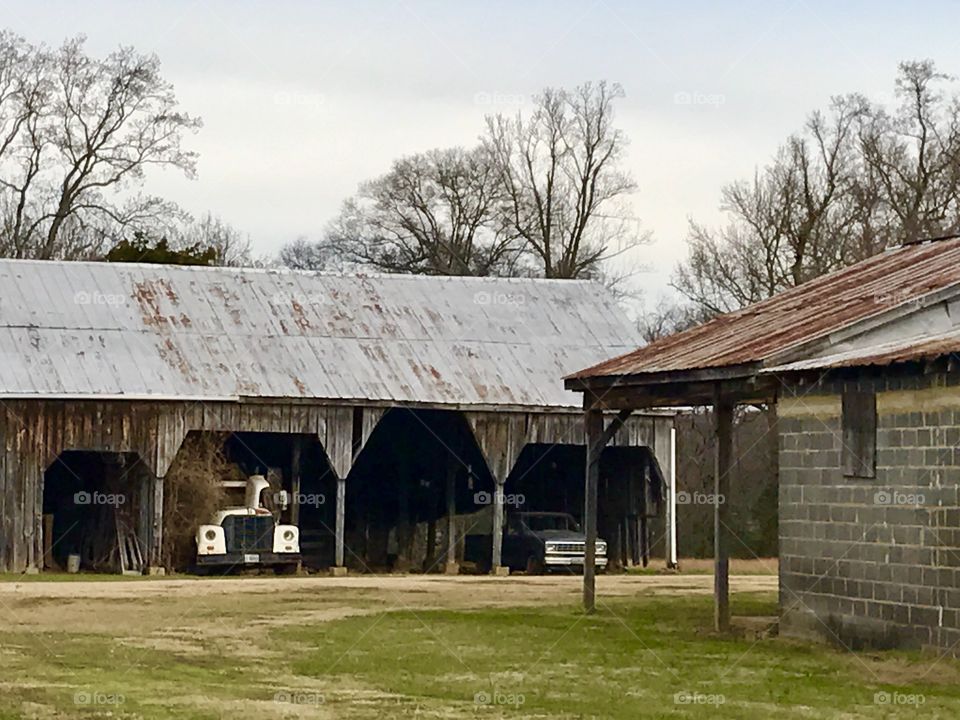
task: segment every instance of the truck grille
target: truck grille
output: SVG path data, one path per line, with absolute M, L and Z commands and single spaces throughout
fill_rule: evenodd
M 225 535 L 226 546 L 227 552 L 251 552 L 272 551 L 274 523 L 273 517 L 268 515 L 262 516 L 227 516 L 222 523 Z
M 574 542 L 570 543 L 557 543 L 551 547 L 557 552 L 566 553 L 574 553 L 583 554 L 585 551 L 585 543 L 579 542 Z

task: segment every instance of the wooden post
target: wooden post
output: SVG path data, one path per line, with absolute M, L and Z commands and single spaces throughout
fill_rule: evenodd
M 491 573 L 496 574 L 501 574 L 502 549 L 504 514 L 504 496 L 505 482 L 495 477 L 495 486 L 493 500 L 493 518 L 492 541 Z
M 152 499 L 152 525 L 150 537 L 151 541 L 148 555 L 149 559 L 148 566 L 148 572 L 152 574 L 161 573 L 163 566 L 163 517 L 164 495 L 164 478 L 154 477 L 152 481 L 153 488 Z
M 722 633 L 729 629 L 730 614 L 729 603 L 729 497 L 730 475 L 732 459 L 733 402 L 722 394 L 721 386 L 719 382 L 715 388 L 714 405 L 715 446 L 714 521 L 714 561 L 715 629 Z
M 457 541 L 456 532 L 456 480 L 458 459 L 451 454 L 448 454 L 445 492 L 446 506 L 446 533 L 447 547 L 445 557 L 445 574 L 458 574 L 459 568 L 456 558 Z
M 641 491 L 639 494 L 639 538 L 640 559 L 642 567 L 646 568 L 649 563 L 649 532 L 647 498 L 647 492 L 651 483 L 650 458 L 647 458 L 643 465 L 641 476 Z
M 301 470 L 302 446 L 303 442 L 301 436 L 298 435 L 293 438 L 293 442 L 291 452 L 291 502 L 289 514 L 290 524 L 295 525 L 299 525 L 302 471 Z
M 54 559 L 53 552 L 54 525 L 55 517 L 53 514 L 43 514 L 43 558 L 42 569 L 46 569 L 59 570 L 60 568 Z
M 595 612 L 595 556 L 597 536 L 597 503 L 600 463 L 600 456 L 602 452 L 603 420 L 602 411 L 593 407 L 593 400 L 585 392 L 584 399 L 585 442 L 585 489 L 584 528 L 586 537 L 583 579 L 583 603 L 585 612 L 591 614 Z
M 343 567 L 344 563 L 345 514 L 346 479 L 338 477 L 336 489 L 336 508 L 335 531 L 335 563 L 336 567 Z

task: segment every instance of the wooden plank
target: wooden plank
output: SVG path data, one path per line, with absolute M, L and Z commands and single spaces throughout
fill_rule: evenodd
M 151 544 L 148 553 L 150 566 L 161 567 L 163 563 L 162 553 L 163 541 L 163 515 L 164 493 L 164 479 L 159 477 L 152 478 L 153 494 L 151 510 L 153 517 L 151 537 Z
M 291 494 L 290 517 L 290 523 L 294 525 L 299 525 L 302 468 L 301 467 L 302 445 L 302 437 L 296 436 L 292 439 L 291 458 Z
M 336 499 L 335 541 L 335 563 L 337 567 L 342 567 L 344 563 L 345 514 L 346 482 L 344 478 L 337 478 Z
M 877 420 L 876 397 L 875 392 L 859 390 L 854 387 L 848 387 L 843 390 L 842 401 L 842 433 L 843 443 L 842 450 L 844 476 L 873 479 L 876 475 L 876 434 Z
M 719 383 L 715 389 L 714 406 L 715 458 L 714 479 L 714 573 L 715 629 L 722 633 L 729 629 L 730 614 L 729 603 L 729 551 L 730 547 L 729 502 L 730 474 L 732 469 L 734 404 L 731 398 L 724 393 Z
M 456 530 L 456 478 L 458 470 L 459 460 L 448 454 L 447 463 L 445 495 L 446 505 L 446 534 L 447 544 L 445 556 L 445 561 L 447 572 L 452 572 L 456 564 L 456 547 L 457 543 Z
M 591 614 L 595 612 L 595 570 L 596 560 L 598 489 L 599 482 L 600 456 L 603 447 L 599 442 L 603 433 L 603 415 L 601 410 L 595 409 L 589 395 L 584 393 L 584 418 L 586 449 L 585 474 L 585 501 L 584 514 L 585 548 L 583 584 L 583 606 L 586 613 Z

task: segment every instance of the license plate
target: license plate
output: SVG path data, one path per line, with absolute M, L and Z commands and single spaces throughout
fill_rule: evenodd
M 259 563 L 260 559 L 259 554 L 244 554 L 243 559 L 244 564 Z

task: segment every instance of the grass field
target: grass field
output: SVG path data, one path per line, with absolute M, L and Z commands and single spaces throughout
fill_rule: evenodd
M 534 718 L 864 718 L 960 716 L 960 665 L 951 660 L 899 653 L 854 653 L 782 639 L 746 640 L 712 635 L 708 576 L 669 578 L 617 576 L 600 578 L 601 612 L 585 617 L 576 607 L 577 578 L 305 578 L 1 583 L 0 596 L 6 623 L 0 641 L 0 717 L 291 718 L 487 717 Z M 775 577 L 734 577 L 735 615 L 775 615 Z

